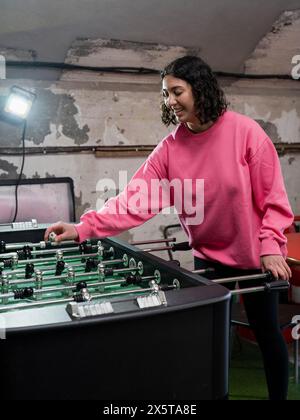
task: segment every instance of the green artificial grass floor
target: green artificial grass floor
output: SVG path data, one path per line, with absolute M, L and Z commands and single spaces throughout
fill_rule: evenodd
M 258 346 L 243 340 L 238 339 L 234 339 L 232 345 L 231 358 L 229 374 L 229 400 L 266 400 L 268 397 L 262 362 Z M 296 385 L 294 381 L 294 367 L 292 363 L 290 366 L 290 372 L 289 387 L 288 400 L 300 400 L 300 383 Z

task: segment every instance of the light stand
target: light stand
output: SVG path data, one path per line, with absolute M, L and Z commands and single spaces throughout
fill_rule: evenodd
M 3 111 L 1 114 L 2 118 L 11 123 L 15 125 L 22 125 L 22 140 L 21 138 L 22 146 L 22 160 L 20 172 L 19 176 L 16 182 L 15 189 L 15 211 L 12 223 L 16 222 L 18 211 L 18 189 L 22 178 L 25 160 L 25 139 L 27 124 L 27 118 L 29 114 L 33 104 L 36 98 L 36 95 L 30 91 L 20 88 L 16 86 L 12 86 Z

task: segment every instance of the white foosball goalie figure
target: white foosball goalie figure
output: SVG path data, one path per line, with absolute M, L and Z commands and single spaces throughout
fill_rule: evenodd
M 56 241 L 56 237 L 57 235 L 53 232 L 52 231 L 49 235 L 49 241 L 51 242 L 55 242 Z

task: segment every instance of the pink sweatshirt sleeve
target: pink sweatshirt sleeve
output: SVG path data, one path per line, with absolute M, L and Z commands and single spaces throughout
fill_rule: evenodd
M 119 195 L 108 200 L 102 208 L 98 212 L 94 211 L 89 211 L 82 216 L 79 224 L 75 225 L 77 231 L 79 236 L 78 241 L 80 242 L 88 238 L 98 237 L 100 238 L 117 235 L 129 229 L 139 226 L 157 214 L 164 207 L 171 204 L 160 200 L 156 203 L 151 200 L 151 184 L 152 180 L 160 180 L 166 178 L 165 157 L 165 148 L 161 143 L 151 154 L 146 161 L 137 171 L 124 190 Z
M 270 139 L 266 138 L 264 142 L 255 154 L 251 158 L 249 164 L 253 194 L 253 198 L 258 211 L 262 213 L 263 219 L 259 237 L 261 244 L 260 256 L 267 255 L 282 255 L 286 258 L 287 252 L 286 244 L 287 240 L 283 232 L 288 227 L 293 223 L 293 214 L 289 204 L 280 167 L 280 162 L 275 147 Z

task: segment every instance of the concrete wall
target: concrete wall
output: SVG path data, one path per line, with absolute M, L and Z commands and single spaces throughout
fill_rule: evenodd
M 0 107 L 13 83 L 36 91 L 38 97 L 28 124 L 26 147 L 122 145 L 156 145 L 169 131 L 160 123 L 159 106 L 161 100 L 159 76 L 102 74 L 82 72 L 65 72 L 60 81 L 53 83 L 22 80 L 9 80 L 1 81 L 0 90 Z M 233 109 L 257 120 L 275 142 L 300 143 L 300 84 L 295 81 L 263 80 L 225 80 L 221 81 Z M 97 189 L 97 182 L 103 178 L 113 178 L 117 183 L 120 170 L 127 170 L 129 178 L 146 158 L 135 156 L 124 158 L 100 158 L 91 153 L 48 154 L 26 157 L 24 172 L 25 178 L 52 176 L 68 176 L 74 179 L 77 219 L 85 210 L 96 207 L 97 199 L 109 197 L 116 192 L 109 190 L 101 195 Z M 148 68 L 154 61 L 155 68 L 162 68 L 164 64 L 174 57 L 183 54 L 185 50 L 177 46 L 172 49 L 150 46 L 137 49 L 132 45 L 109 44 L 109 48 L 114 48 L 113 53 L 106 50 L 107 44 L 87 40 L 79 49 L 78 42 L 71 48 L 66 61 L 72 63 L 107 66 L 112 65 L 140 65 Z M 300 214 L 300 154 L 287 154 L 280 157 L 282 169 L 291 203 L 295 213 Z M 159 215 L 144 225 L 123 234 L 122 237 L 129 241 L 161 237 L 164 226 L 178 222 L 176 215 Z M 21 156 L 9 156 L 1 154 L 0 159 L 0 179 L 16 178 L 20 168 Z M 0 147 L 20 146 L 20 129 L 0 121 Z M 192 261 L 191 255 L 181 253 L 180 259 L 186 267 L 191 267 Z M 186 240 L 181 232 L 175 232 L 178 240 Z M 118 55 L 122 57 L 121 62 L 115 60 Z M 109 61 L 109 57 L 114 57 L 113 63 Z M 166 252 L 158 255 L 166 257 Z

